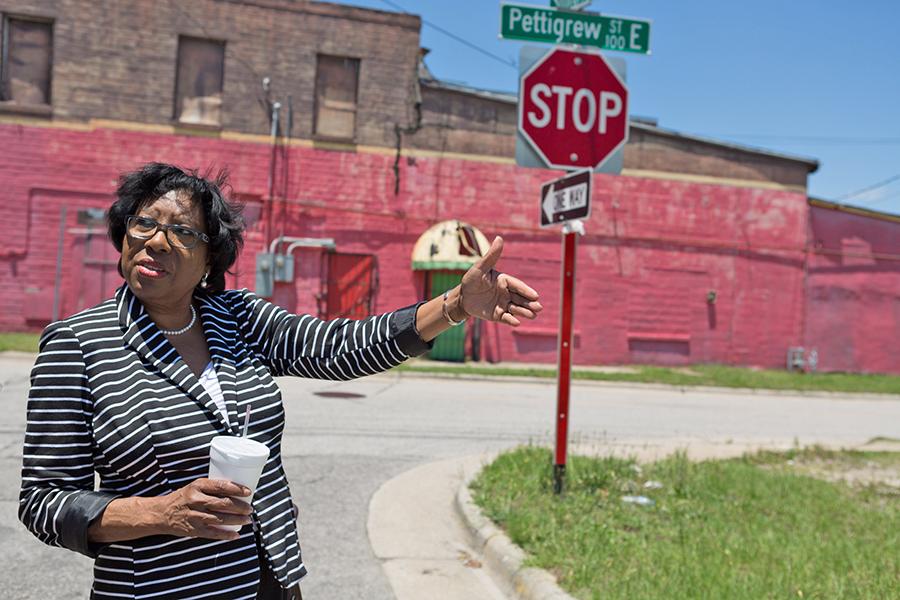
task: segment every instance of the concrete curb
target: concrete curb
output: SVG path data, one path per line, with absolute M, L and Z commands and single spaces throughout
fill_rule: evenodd
M 563 591 L 550 573 L 542 569 L 531 567 L 522 567 L 526 556 L 523 550 L 517 546 L 497 527 L 483 515 L 472 499 L 469 489 L 471 483 L 480 471 L 480 467 L 470 473 L 466 473 L 457 493 L 455 506 L 469 534 L 469 543 L 483 558 L 489 571 L 505 593 L 518 600 L 575 600 L 572 596 Z
M 572 379 L 571 384 L 576 387 L 596 387 L 618 389 L 644 389 L 667 390 L 682 393 L 694 392 L 705 393 L 715 393 L 739 395 L 754 395 L 825 398 L 839 400 L 876 400 L 895 401 L 900 400 L 900 395 L 885 393 L 847 392 L 837 392 L 810 390 L 790 390 L 759 388 L 738 388 L 715 386 L 685 386 L 655 383 L 649 383 Z M 530 383 L 556 386 L 557 382 L 556 378 L 548 378 L 517 376 L 439 373 L 424 371 L 405 370 L 375 375 L 375 377 L 386 376 L 404 378 L 442 379 L 492 382 L 501 382 Z

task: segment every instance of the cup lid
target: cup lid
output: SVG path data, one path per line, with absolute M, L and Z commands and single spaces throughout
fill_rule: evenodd
M 212 438 L 210 446 L 210 451 L 214 450 L 225 456 L 230 460 L 240 461 L 242 459 L 251 459 L 255 460 L 268 458 L 270 451 L 266 445 L 254 440 L 248 438 L 233 436 L 217 436 Z

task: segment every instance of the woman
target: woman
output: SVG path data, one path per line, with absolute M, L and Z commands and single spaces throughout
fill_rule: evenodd
M 307 573 L 300 556 L 294 510 L 279 451 L 285 419 L 280 394 L 272 377 L 285 375 L 344 380 L 384 371 L 428 350 L 436 335 L 471 316 L 515 326 L 542 310 L 537 293 L 521 281 L 493 270 L 503 248 L 497 237 L 486 255 L 465 274 L 461 285 L 440 297 L 358 322 L 342 318 L 324 322 L 308 315 L 293 315 L 245 290 L 224 290 L 224 274 L 234 263 L 243 238 L 238 210 L 222 196 L 223 178 L 212 182 L 169 165 L 155 163 L 123 176 L 108 217 L 110 238 L 121 254 L 119 269 L 126 282 L 110 300 L 46 328 L 31 378 L 19 518 L 41 540 L 95 557 L 92 598 L 300 598 L 299 581 Z M 239 417 L 250 407 L 249 437 L 270 447 L 270 455 L 253 498 L 235 482 L 207 479 L 210 439 L 217 435 L 240 435 Z M 240 525 L 240 531 L 228 531 L 219 525 Z M 94 490 L 94 473 L 99 474 L 99 489 Z

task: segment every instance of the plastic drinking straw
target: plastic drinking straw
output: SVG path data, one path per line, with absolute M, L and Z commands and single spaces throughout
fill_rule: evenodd
M 243 427 L 242 437 L 246 437 L 247 435 L 249 423 L 250 413 L 250 407 L 248 404 L 245 414 L 244 422 Z

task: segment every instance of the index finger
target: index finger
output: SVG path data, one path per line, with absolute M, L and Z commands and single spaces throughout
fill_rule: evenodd
M 507 288 L 510 292 L 514 292 L 531 301 L 535 301 L 539 299 L 539 294 L 532 288 L 519 279 L 504 273 L 504 275 L 507 279 Z
M 249 488 L 228 480 L 220 479 L 205 479 L 206 483 L 202 487 L 202 491 L 208 494 L 220 496 L 231 496 L 246 497 L 251 495 Z
M 253 513 L 253 509 L 250 504 L 242 500 L 232 497 L 220 497 L 210 496 L 206 504 L 207 508 L 216 512 L 229 514 L 242 515 L 249 515 Z

